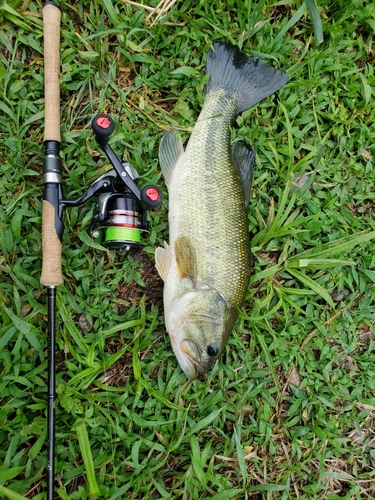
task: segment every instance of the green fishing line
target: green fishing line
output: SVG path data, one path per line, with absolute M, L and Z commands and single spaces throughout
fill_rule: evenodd
M 124 241 L 129 242 L 140 243 L 140 231 L 139 229 L 119 227 L 111 227 L 106 229 L 105 234 L 105 242 Z

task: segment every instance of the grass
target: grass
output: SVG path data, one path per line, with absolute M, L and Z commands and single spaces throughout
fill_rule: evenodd
M 162 284 L 153 266 L 154 248 L 168 238 L 167 203 L 149 215 L 150 233 L 139 250 L 122 256 L 105 251 L 87 235 L 95 203 L 66 211 L 63 250 L 64 283 L 58 290 L 56 469 L 58 496 L 62 499 L 251 499 L 355 499 L 375 497 L 375 419 L 374 318 L 375 306 L 374 185 L 374 54 L 375 4 L 358 0 L 317 2 L 324 41 L 316 38 L 317 19 L 314 2 L 187 0 L 160 4 L 145 2 L 143 6 L 120 0 L 65 1 L 61 34 L 62 147 L 64 188 L 70 198 L 78 195 L 108 168 L 90 130 L 90 120 L 96 112 L 111 113 L 118 126 L 110 144 L 139 169 L 142 183 L 161 183 L 167 197 L 156 155 L 163 130 L 177 127 L 187 139 L 203 102 L 205 56 L 213 39 L 225 38 L 289 73 L 290 81 L 281 91 L 240 116 L 232 135 L 256 146 L 258 157 L 249 215 L 253 263 L 251 287 L 222 361 L 200 380 L 189 383 L 178 366 L 165 331 L 162 304 Z M 43 57 L 40 1 L 12 0 L 0 4 L 0 274 L 0 498 L 45 498 L 47 325 L 46 292 L 39 282 L 41 267 L 41 218 L 43 138 Z

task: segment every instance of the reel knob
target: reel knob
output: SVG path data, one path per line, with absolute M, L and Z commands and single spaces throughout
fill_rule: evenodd
M 96 139 L 99 145 L 103 146 L 103 145 L 107 144 L 108 140 L 110 136 L 114 132 L 115 126 L 114 122 L 111 117 L 105 114 L 99 114 L 94 117 L 92 121 L 92 128 L 96 136 Z
M 141 202 L 144 207 L 148 209 L 150 208 L 154 208 L 158 206 L 162 203 L 163 199 L 162 193 L 159 187 L 152 185 L 147 185 L 141 189 L 140 194 Z

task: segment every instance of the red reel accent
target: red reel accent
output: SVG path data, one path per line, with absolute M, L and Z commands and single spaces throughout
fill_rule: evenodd
M 100 128 L 104 129 L 108 129 L 111 125 L 111 123 L 110 119 L 105 116 L 100 116 L 96 119 L 96 123 Z
M 148 188 L 147 188 L 145 193 L 147 198 L 151 201 L 155 202 L 156 201 L 159 199 L 160 194 L 158 190 L 154 187 L 150 187 Z

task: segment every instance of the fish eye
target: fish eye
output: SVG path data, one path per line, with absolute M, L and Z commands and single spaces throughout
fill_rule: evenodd
M 207 347 L 207 354 L 211 357 L 212 357 L 216 356 L 219 352 L 219 346 L 216 344 L 212 344 Z

